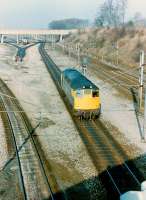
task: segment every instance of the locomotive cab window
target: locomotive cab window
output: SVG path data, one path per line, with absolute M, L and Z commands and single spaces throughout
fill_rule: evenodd
M 92 91 L 92 97 L 98 97 L 99 95 L 99 91 Z
M 85 89 L 84 92 L 85 95 L 91 95 L 91 89 Z

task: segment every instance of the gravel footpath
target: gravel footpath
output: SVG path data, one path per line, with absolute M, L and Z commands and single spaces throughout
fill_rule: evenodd
M 0 159 L 1 157 L 0 162 L 0 170 L 1 170 L 7 161 L 8 159 L 8 154 L 7 143 L 5 135 L 5 133 L 3 125 L 1 118 L 0 116 Z
M 4 128 L 1 117 L 0 118 L 0 159 L 1 157 L 0 162 L 0 168 L 1 170 L 7 161 L 9 157 L 8 152 L 7 146 L 7 142 L 6 140 Z M 0 47 L 0 68 L 5 68 L 9 62 L 10 61 L 8 61 L 11 56 L 11 60 L 12 59 L 14 54 L 15 54 L 15 48 L 12 47 L 8 48 L 4 45 L 3 45 L 1 46 Z

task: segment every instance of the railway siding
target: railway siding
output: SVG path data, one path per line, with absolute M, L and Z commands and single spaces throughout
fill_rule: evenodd
M 15 146 L 15 153 L 13 156 L 13 160 L 16 156 L 17 157 L 20 175 L 20 180 L 21 180 L 20 184 L 22 188 L 24 199 L 35 199 L 37 196 L 37 199 L 49 198 L 51 194 L 47 185 L 42 172 L 42 167 L 40 161 L 33 143 L 32 140 L 31 132 L 30 127 L 27 126 L 29 123 L 27 118 L 24 119 L 22 115 L 24 112 L 15 98 L 5 84 L 0 80 L 1 87 L 0 88 L 1 93 L 5 94 L 12 97 L 12 98 L 7 97 L 5 96 L 1 96 L 1 106 L 3 106 L 3 112 L 7 112 L 8 117 L 6 122 L 10 124 L 11 130 L 7 130 L 7 134 L 13 134 L 13 143 Z

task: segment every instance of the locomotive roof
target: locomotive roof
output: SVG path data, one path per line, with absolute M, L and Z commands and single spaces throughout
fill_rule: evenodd
M 68 81 L 69 82 L 72 89 L 82 89 L 84 88 L 89 89 L 93 89 L 98 90 L 99 88 L 89 80 L 83 75 L 78 71 L 74 69 L 67 69 L 63 71 L 63 73 L 65 77 Z

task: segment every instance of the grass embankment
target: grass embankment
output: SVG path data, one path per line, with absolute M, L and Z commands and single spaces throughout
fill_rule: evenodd
M 85 54 L 89 56 L 97 57 L 97 59 L 102 60 L 102 59 L 108 62 L 112 63 L 116 65 L 117 63 L 117 54 L 118 56 L 118 64 L 121 66 L 134 67 L 139 65 L 139 58 L 140 50 L 145 50 L 146 52 L 146 29 L 142 28 L 122 28 L 118 29 L 110 28 L 103 28 L 101 29 L 89 29 L 82 31 L 80 31 L 76 34 L 72 35 L 66 39 L 65 40 L 64 44 L 71 47 L 71 49 L 75 50 L 78 44 L 80 44 L 80 52 L 81 54 Z

